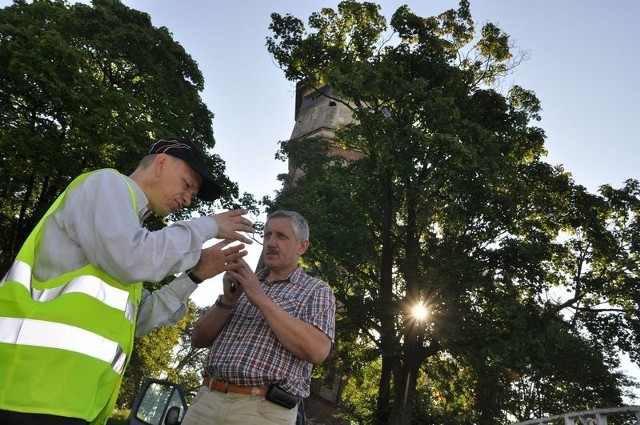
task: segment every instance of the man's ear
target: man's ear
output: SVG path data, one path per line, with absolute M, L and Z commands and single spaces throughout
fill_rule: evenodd
M 159 153 L 161 154 L 157 154 L 155 159 L 154 160 L 153 164 L 154 174 L 157 176 L 161 175 L 162 173 L 165 169 L 168 163 L 169 159 L 168 155 L 163 153 Z
M 308 248 L 310 243 L 309 244 L 309 240 L 303 240 L 299 242 L 298 247 L 297 254 L 300 256 L 304 254 Z

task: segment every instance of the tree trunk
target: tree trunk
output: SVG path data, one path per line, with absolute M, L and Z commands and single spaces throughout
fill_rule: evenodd
M 386 190 L 386 207 L 384 211 L 382 230 L 382 247 L 380 271 L 380 312 L 381 333 L 380 337 L 381 343 L 382 369 L 379 384 L 379 390 L 376 411 L 376 423 L 380 425 L 385 424 L 389 414 L 391 374 L 396 364 L 396 345 L 395 330 L 393 325 L 395 312 L 393 296 L 393 252 L 392 243 L 394 206 L 391 179 L 383 174 L 381 181 L 382 185 Z
M 410 424 L 413 402 L 415 398 L 417 377 L 423 358 L 424 323 L 415 319 L 411 314 L 412 309 L 420 300 L 420 278 L 418 268 L 418 254 L 420 250 L 418 239 L 418 232 L 415 202 L 412 197 L 412 191 L 407 192 L 407 212 L 405 238 L 406 267 L 403 272 L 406 288 L 405 302 L 403 306 L 404 322 L 404 350 L 402 364 L 396 376 L 394 401 L 388 424 L 393 425 L 401 425 Z M 411 187 L 410 182 L 406 182 L 406 187 Z
M 378 398 L 376 408 L 376 418 L 375 423 L 378 425 L 385 425 L 388 417 L 389 417 L 390 407 L 390 401 L 391 395 L 390 391 L 391 379 L 393 368 L 393 362 L 389 357 L 383 356 L 382 361 L 382 366 L 378 388 Z
M 402 366 L 397 375 L 394 400 L 393 406 L 389 416 L 388 425 L 409 425 L 411 422 L 412 412 L 412 408 L 416 393 L 416 389 L 417 377 L 422 359 L 422 355 L 420 354 L 422 342 L 422 331 L 413 325 L 413 329 L 407 334 L 412 338 L 405 343 L 405 353 Z

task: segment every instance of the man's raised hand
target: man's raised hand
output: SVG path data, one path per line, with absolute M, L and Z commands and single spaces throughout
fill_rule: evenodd
M 254 232 L 251 221 L 244 216 L 249 212 L 245 209 L 235 209 L 217 214 L 212 216 L 218 226 L 218 231 L 217 238 L 236 240 L 249 244 L 253 244 L 252 240 L 240 232 L 250 233 Z

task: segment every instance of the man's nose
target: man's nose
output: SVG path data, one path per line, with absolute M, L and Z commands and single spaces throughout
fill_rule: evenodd
M 193 198 L 193 197 L 191 194 L 187 193 L 182 196 L 183 200 L 183 205 L 187 207 L 188 207 L 192 204 Z

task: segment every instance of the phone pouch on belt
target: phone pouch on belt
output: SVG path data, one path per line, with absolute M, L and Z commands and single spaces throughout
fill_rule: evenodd
M 296 406 L 300 398 L 287 392 L 281 388 L 276 384 L 271 384 L 266 392 L 265 399 L 283 407 L 290 409 Z

